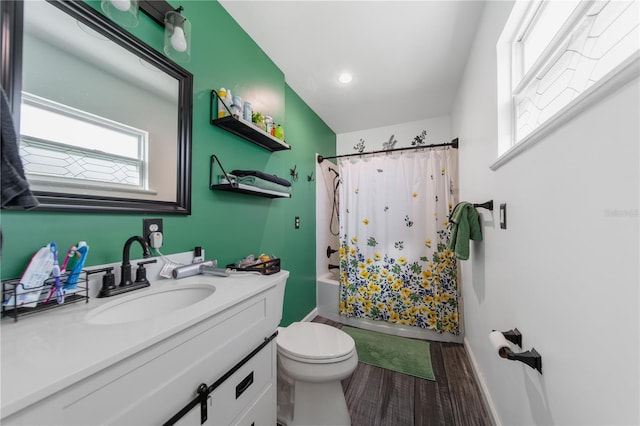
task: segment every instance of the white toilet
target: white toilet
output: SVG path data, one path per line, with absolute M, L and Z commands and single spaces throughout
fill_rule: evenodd
M 347 407 L 341 381 L 349 376 L 357 367 L 358 359 L 354 340 L 346 333 L 336 328 L 324 324 L 308 322 L 295 322 L 288 327 L 280 330 L 277 337 L 278 369 L 278 423 L 289 426 L 300 425 L 312 425 L 316 426 L 333 425 L 350 425 L 351 421 Z

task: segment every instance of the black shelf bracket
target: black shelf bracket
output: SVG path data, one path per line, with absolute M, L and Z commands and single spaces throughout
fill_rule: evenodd
M 231 178 L 227 173 L 220 162 L 217 156 L 215 155 L 211 155 L 210 170 L 210 186 L 209 184 L 210 189 L 215 189 L 218 185 L 214 183 L 215 177 L 214 169 L 216 162 L 219 167 L 228 183 L 224 184 L 233 188 L 238 189 L 239 187 L 237 183 L 231 179 Z

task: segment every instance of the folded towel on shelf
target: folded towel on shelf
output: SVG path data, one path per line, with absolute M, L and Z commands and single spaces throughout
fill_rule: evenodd
M 265 180 L 255 176 L 239 176 L 228 175 L 232 182 L 249 186 L 259 189 L 274 191 L 282 193 L 291 194 L 291 187 L 287 187 L 270 181 Z M 226 183 L 227 179 L 223 176 L 220 176 L 220 183 Z
M 283 186 L 290 187 L 291 183 L 285 179 L 279 177 L 275 175 L 271 175 L 264 173 L 260 171 L 250 170 L 234 170 L 230 173 L 239 177 L 254 176 L 264 180 L 276 183 Z
M 18 142 L 18 137 L 16 133 L 12 117 L 10 113 L 8 101 L 4 90 L 0 90 L 1 92 L 0 118 L 1 140 L 1 147 L 0 151 L 1 163 L 0 169 L 1 173 L 0 179 L 1 183 L 1 209 L 10 206 L 17 206 L 27 209 L 37 207 L 39 203 L 30 190 L 29 185 L 25 177 L 23 166 L 19 153 Z
M 447 248 L 453 251 L 456 257 L 461 260 L 467 260 L 469 257 L 469 240 L 482 241 L 482 234 L 480 226 L 480 219 L 477 211 L 471 203 L 465 202 L 460 202 L 454 209 L 450 218 L 452 229 L 451 237 L 449 242 Z

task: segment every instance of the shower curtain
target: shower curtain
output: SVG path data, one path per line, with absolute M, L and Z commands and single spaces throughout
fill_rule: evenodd
M 456 202 L 457 150 L 446 148 L 427 150 L 393 155 L 389 153 L 371 157 L 342 159 L 339 163 L 341 180 L 339 204 L 340 214 L 340 314 L 347 317 L 357 317 L 415 326 L 459 335 L 456 261 L 453 252 L 446 249 L 450 233 L 448 218 Z

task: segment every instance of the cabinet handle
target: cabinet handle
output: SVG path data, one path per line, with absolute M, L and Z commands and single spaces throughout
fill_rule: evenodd
M 236 387 L 236 399 L 237 399 L 241 396 L 244 391 L 248 389 L 251 384 L 252 384 L 254 379 L 253 374 L 253 370 L 249 375 L 242 380 Z
M 197 391 L 199 396 L 200 406 L 201 421 L 201 425 L 205 423 L 208 420 L 207 405 L 209 397 L 209 393 L 208 388 L 206 384 L 203 383 L 199 385 Z

